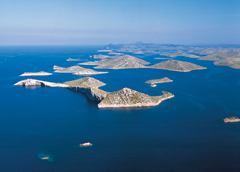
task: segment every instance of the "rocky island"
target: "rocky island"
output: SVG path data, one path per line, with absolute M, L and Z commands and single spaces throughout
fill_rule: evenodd
M 45 76 L 52 75 L 52 73 L 44 72 L 45 71 L 42 71 L 38 72 L 25 72 L 19 76 Z
M 84 143 L 78 145 L 81 147 L 87 147 L 92 146 L 92 143 L 88 142 Z
M 235 123 L 240 122 L 240 119 L 238 117 L 234 116 L 226 118 L 223 119 L 223 123 Z
M 97 65 L 97 66 L 93 68 L 110 69 L 115 69 L 138 68 L 145 68 L 147 67 L 143 65 L 151 64 L 150 63 L 141 59 L 128 55 L 126 55 L 122 56 L 115 56 L 111 58 L 109 58 L 103 59 L 98 61 L 90 62 L 79 63 L 79 65 Z
M 150 96 L 146 94 L 138 92 L 134 90 L 127 88 L 123 88 L 123 89 L 108 94 L 98 105 L 99 108 L 123 108 L 142 107 L 151 107 L 159 105 L 161 102 L 167 99 L 174 97 L 175 96 L 171 93 L 167 92 L 163 92 L 163 95 L 161 96 Z
M 79 79 L 62 83 L 56 83 L 38 80 L 30 79 L 20 81 L 17 83 L 13 85 L 16 86 L 23 86 L 27 87 L 31 86 L 48 87 L 60 87 L 67 88 L 74 91 L 83 93 L 84 94 L 91 100 L 95 101 L 100 102 L 98 105 L 99 108 L 124 108 L 145 107 L 150 107 L 159 105 L 161 102 L 167 99 L 174 97 L 175 96 L 171 93 L 163 91 L 163 95 L 159 96 L 150 96 L 146 94 L 135 91 L 128 88 L 124 88 L 118 91 L 112 92 L 107 92 L 98 88 L 105 85 L 106 84 L 94 78 L 90 77 L 87 77 Z
M 71 73 L 75 75 L 89 75 L 104 74 L 109 73 L 107 72 L 99 72 L 91 69 L 85 68 L 78 66 L 72 66 L 67 68 L 63 67 L 60 67 L 55 65 L 53 68 L 55 71 L 53 72 L 60 73 Z
M 137 54 L 137 52 L 141 52 L 141 54 L 158 54 L 162 56 L 172 57 L 173 58 L 181 56 L 191 58 L 197 58 L 200 60 L 207 60 L 214 61 L 214 64 L 217 65 L 222 66 L 226 66 L 237 69 L 240 69 L 240 48 L 236 48 L 232 47 L 228 48 L 218 47 L 214 47 L 192 46 L 175 45 L 171 44 L 147 44 L 140 42 L 135 42 L 137 43 L 129 44 L 110 44 L 105 46 L 106 49 L 110 51 L 129 53 Z
M 184 72 L 188 72 L 194 70 L 199 70 L 206 69 L 206 68 L 189 62 L 180 61 L 176 60 L 167 60 L 169 61 L 164 61 L 148 67 L 158 69 L 163 69 L 173 71 Z
M 165 83 L 172 82 L 174 81 L 170 79 L 167 77 L 163 77 L 165 78 L 157 79 L 149 80 L 144 83 L 151 84 L 151 87 L 156 87 L 157 85 L 155 84 L 161 83 Z

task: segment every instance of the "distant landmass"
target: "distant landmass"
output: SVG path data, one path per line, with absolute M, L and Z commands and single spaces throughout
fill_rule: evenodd
M 69 58 L 65 61 L 82 61 L 82 59 L 77 59 Z
M 104 74 L 109 73 L 107 72 L 100 72 L 90 69 L 85 68 L 78 66 L 72 66 L 67 68 L 63 67 L 60 67 L 55 65 L 53 68 L 55 71 L 53 72 L 60 73 L 71 73 L 75 75 L 89 75 Z
M 135 68 L 147 68 L 143 65 L 151 64 L 150 63 L 141 59 L 137 58 L 133 56 L 127 55 L 123 55 L 125 56 L 115 56 L 111 58 L 103 59 L 98 61 L 90 62 L 79 63 L 79 65 L 97 65 L 97 66 L 93 68 L 109 69 L 118 69 Z
M 174 71 L 183 72 L 188 72 L 192 70 L 199 70 L 206 69 L 206 68 L 189 62 L 180 61 L 176 60 L 167 60 L 169 61 L 164 61 L 151 66 L 149 67 L 151 68 L 162 69 Z
M 138 43 L 128 44 L 112 44 L 106 45 L 106 49 L 113 51 L 122 53 L 143 54 L 158 54 L 162 56 L 165 56 L 174 58 L 180 56 L 182 56 L 192 58 L 197 58 L 200 60 L 209 60 L 214 61 L 214 64 L 217 65 L 222 66 L 226 66 L 237 69 L 240 69 L 240 48 L 233 48 L 235 47 L 229 48 L 215 47 L 191 46 L 187 46 L 168 44 L 145 44 L 141 42 L 136 42 Z
M 42 71 L 38 72 L 25 72 L 19 76 L 45 76 L 52 75 L 52 73 L 44 72 L 45 71 Z
M 145 83 L 151 84 L 152 87 L 156 87 L 157 85 L 155 84 L 161 83 L 165 83 L 172 82 L 174 81 L 170 79 L 167 77 L 163 77 L 165 78 L 158 79 L 154 79 L 146 81 Z

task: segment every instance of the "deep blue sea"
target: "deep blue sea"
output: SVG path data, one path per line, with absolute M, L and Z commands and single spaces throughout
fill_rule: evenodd
M 107 91 L 114 91 L 127 87 L 154 96 L 161 95 L 163 91 L 168 91 L 174 94 L 174 98 L 164 101 L 157 107 L 138 109 L 97 109 L 97 103 L 87 99 L 85 95 L 62 88 L 41 88 L 29 89 L 22 87 L 16 87 L 12 84 L 24 79 L 31 78 L 54 82 L 64 82 L 84 77 L 70 74 L 55 73 L 51 76 L 19 77 L 24 72 L 36 72 L 40 71 L 53 72 L 53 66 L 70 67 L 80 62 L 65 61 L 69 58 L 81 58 L 83 62 L 92 60 L 89 55 L 99 54 L 96 50 L 105 48 L 101 46 L 35 46 L 26 47 L 22 46 L 0 47 L 0 116 L 0 171 L 7 172 L 131 172 L 240 172 L 240 123 L 223 124 L 221 119 L 231 116 L 240 116 L 240 70 L 225 67 L 215 66 L 212 61 L 203 61 L 180 56 L 176 59 L 190 62 L 207 67 L 207 70 L 200 70 L 188 72 L 178 72 L 156 69 L 123 69 L 117 70 L 101 69 L 97 71 L 108 71 L 108 74 L 94 75 L 93 77 L 107 84 L 100 88 Z M 144 82 L 150 79 L 159 79 L 163 77 L 169 77 L 174 82 L 161 84 L 154 88 Z M 135 55 L 153 64 L 163 61 L 155 58 L 160 55 L 151 55 L 147 56 Z M 88 142 L 94 143 L 92 147 L 79 147 L 78 144 Z M 40 159 L 47 156 L 49 160 Z M 92 68 L 94 66 L 82 66 Z

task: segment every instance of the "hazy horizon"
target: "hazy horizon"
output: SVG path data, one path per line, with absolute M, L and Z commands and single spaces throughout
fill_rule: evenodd
M 106 0 L 96 1 L 98 0 L 82 1 L 70 0 L 48 1 L 44 0 L 40 1 L 32 0 L 34 1 L 24 0 L 20 1 L 6 0 L 2 0 L 0 10 L 0 45 L 97 45 L 105 45 L 111 43 L 122 43 L 127 44 L 139 41 L 146 43 L 171 44 L 191 45 L 222 44 L 240 44 L 240 36 L 239 32 L 240 28 L 240 2 L 236 0 L 225 1 L 207 0 L 198 1 L 186 0 L 181 1 L 173 0 L 164 1 L 152 0 L 124 0 L 120 1 L 114 0 Z

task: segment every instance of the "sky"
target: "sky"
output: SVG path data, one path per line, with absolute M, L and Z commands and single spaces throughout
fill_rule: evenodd
M 173 44 L 193 45 L 194 44 L 240 44 L 240 0 L 0 0 L 0 45 L 103 45 L 111 43 L 131 43 L 139 41 L 146 43 Z

